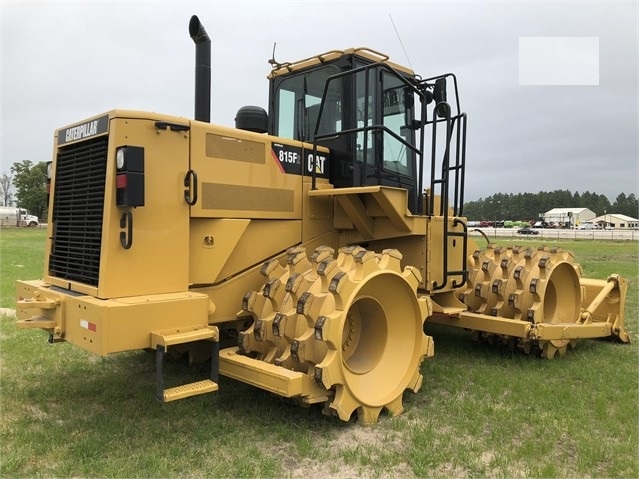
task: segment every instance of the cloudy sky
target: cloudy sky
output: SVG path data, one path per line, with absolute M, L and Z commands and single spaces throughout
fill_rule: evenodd
M 14 2 L 1 0 L 2 41 L 2 93 L 0 173 L 8 172 L 12 163 L 26 159 L 37 162 L 51 159 L 54 129 L 115 108 L 152 111 L 193 118 L 194 47 L 187 30 L 190 16 L 197 13 L 212 39 L 212 122 L 233 127 L 236 110 L 245 105 L 267 106 L 267 76 L 274 43 L 278 62 L 293 61 L 329 50 L 365 46 L 386 53 L 396 62 L 410 66 L 423 77 L 451 71 L 458 76 L 461 106 L 469 116 L 466 199 L 473 200 L 500 192 L 516 193 L 561 190 L 604 193 L 612 202 L 620 192 L 638 194 L 638 80 L 637 76 L 638 2 L 564 2 L 520 1 L 432 2 L 428 1 L 328 2 L 223 1 L 207 2 Z

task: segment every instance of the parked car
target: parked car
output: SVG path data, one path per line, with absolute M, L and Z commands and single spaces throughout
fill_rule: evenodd
M 540 232 L 536 230 L 529 227 L 525 227 L 518 230 L 517 231 L 518 234 L 529 235 L 538 235 L 539 233 Z
M 600 226 L 591 222 L 582 222 L 577 228 L 580 230 L 589 230 L 600 229 Z

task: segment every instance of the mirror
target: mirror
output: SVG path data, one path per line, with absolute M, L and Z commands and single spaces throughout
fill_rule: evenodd
M 446 83 L 446 78 L 440 78 L 435 81 L 434 91 L 433 94 L 436 104 L 435 111 L 438 117 L 444 118 L 450 115 L 450 107 L 447 102 Z

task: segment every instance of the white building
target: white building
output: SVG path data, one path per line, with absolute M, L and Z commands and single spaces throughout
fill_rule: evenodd
M 594 218 L 591 222 L 599 225 L 603 228 L 626 229 L 639 229 L 639 220 L 622 214 L 607 214 Z
M 553 223 L 557 225 L 561 225 L 575 227 L 584 222 L 590 222 L 597 216 L 594 212 L 587 208 L 554 208 L 543 214 L 543 220 L 547 223 Z

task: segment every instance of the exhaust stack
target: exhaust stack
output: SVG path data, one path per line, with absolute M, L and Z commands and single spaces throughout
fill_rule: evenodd
M 199 121 L 210 122 L 210 101 L 211 67 L 211 43 L 208 34 L 197 16 L 193 15 L 190 20 L 189 25 L 189 33 L 196 46 L 195 73 L 195 120 Z

